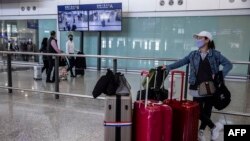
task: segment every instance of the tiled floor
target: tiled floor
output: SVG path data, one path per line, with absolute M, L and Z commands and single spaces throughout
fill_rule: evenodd
M 54 100 L 54 95 L 14 91 L 13 94 L 8 94 L 6 89 L 0 89 L 0 141 L 103 141 L 104 135 L 103 136 L 104 101 L 101 100 L 64 96 L 60 96 L 59 100 Z M 98 78 L 103 74 L 95 71 L 87 71 L 85 77 L 70 78 L 66 81 L 60 81 L 60 92 L 75 93 L 77 94 L 90 95 Z M 250 113 L 250 105 L 249 101 L 250 83 L 246 82 L 227 81 L 226 83 L 232 94 L 232 102 L 229 107 L 223 111 L 233 111 L 237 112 Z M 23 71 L 13 72 L 13 86 L 16 87 L 22 88 L 54 91 L 54 84 L 49 84 L 44 81 L 37 81 L 33 80 L 33 71 L 31 70 Z M 214 113 L 212 116 L 213 121 L 220 121 L 225 124 L 250 124 L 250 118 L 218 114 Z M 134 101 L 136 93 L 139 88 L 139 74 L 125 74 L 125 75 L 132 87 L 132 95 Z M 0 86 L 5 86 L 7 83 L 7 74 L 3 71 L 0 75 Z M 178 97 L 179 79 L 178 77 L 176 80 L 176 92 L 175 97 Z M 218 140 L 219 141 L 223 141 L 223 133 L 222 131 Z M 206 137 L 209 141 L 209 131 L 207 128 L 206 133 Z M 168 83 L 166 81 L 166 87 L 168 87 Z

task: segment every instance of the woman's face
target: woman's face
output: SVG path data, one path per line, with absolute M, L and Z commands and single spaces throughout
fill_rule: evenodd
M 205 44 L 208 44 L 209 43 L 209 39 L 206 37 L 202 36 L 198 36 L 197 39 L 198 40 L 203 40 Z
M 198 36 L 196 39 L 195 44 L 196 42 L 196 45 L 199 49 L 207 46 L 209 42 L 208 38 L 203 36 Z

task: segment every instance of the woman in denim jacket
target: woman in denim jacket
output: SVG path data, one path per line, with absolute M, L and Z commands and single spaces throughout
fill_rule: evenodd
M 232 68 L 232 63 L 226 58 L 218 51 L 215 50 L 215 46 L 212 37 L 211 32 L 203 31 L 198 34 L 195 34 L 194 37 L 196 40 L 196 45 L 198 49 L 193 51 L 188 55 L 182 59 L 181 59 L 174 63 L 166 66 L 166 69 L 169 71 L 178 68 L 187 64 L 190 64 L 190 70 L 189 85 L 190 83 L 189 91 L 192 96 L 194 101 L 198 102 L 200 106 L 200 117 L 201 123 L 199 133 L 199 141 L 205 141 L 204 132 L 206 126 L 209 126 L 211 130 L 211 135 L 212 135 L 211 139 L 214 140 L 218 138 L 219 132 L 222 128 L 222 124 L 218 122 L 214 124 L 210 119 L 213 105 L 212 104 L 212 96 L 199 96 L 197 88 L 200 83 L 208 81 L 212 81 L 214 77 L 219 71 L 219 66 L 222 64 L 223 68 L 222 72 L 225 77 Z

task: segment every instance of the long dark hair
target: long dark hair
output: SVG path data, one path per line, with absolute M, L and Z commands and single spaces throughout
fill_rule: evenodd
M 46 50 L 48 42 L 48 38 L 46 37 L 44 37 L 42 41 L 41 46 L 40 52 L 46 52 Z
M 211 42 L 209 39 L 208 45 L 208 49 L 215 49 L 215 45 L 213 39 Z M 209 38 L 205 37 L 206 40 Z
M 215 49 L 215 46 L 214 41 L 209 41 L 208 46 L 209 49 Z
M 47 46 L 48 38 L 46 37 L 44 37 L 41 44 L 43 45 L 41 46 Z

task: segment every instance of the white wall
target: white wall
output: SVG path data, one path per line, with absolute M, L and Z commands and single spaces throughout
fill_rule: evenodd
M 3 3 L 2 6 L 1 11 L 2 15 L 19 15 L 19 3 Z
M 220 1 L 218 0 L 188 0 L 187 3 L 187 10 L 206 10 L 217 9 L 221 8 L 219 7 L 220 5 Z
M 250 0 L 234 0 L 234 3 L 229 2 L 229 0 L 220 0 L 220 9 L 231 9 L 246 8 L 250 8 Z M 244 1 L 246 2 L 243 2 Z
M 180 11 L 178 10 L 182 11 L 187 9 L 187 0 L 183 0 L 183 2 L 181 3 L 179 3 L 177 2 L 181 0 L 174 0 L 174 1 L 173 5 L 171 5 L 169 4 L 169 0 L 156 0 L 156 11 Z M 164 5 L 161 5 L 160 2 L 161 2 L 164 1 Z
M 57 4 L 60 5 L 72 5 L 79 4 L 79 0 L 57 0 Z
M 181 0 L 174 0 L 174 5 L 169 5 L 169 0 L 34 0 L 36 1 L 30 0 L 22 0 L 21 2 L 17 2 L 20 0 L 12 0 L 11 2 L 1 0 L 0 3 L 1 8 L 0 9 L 0 15 L 16 15 L 14 16 L 23 15 L 57 15 L 57 5 L 83 4 L 104 3 L 118 2 L 122 2 L 123 6 L 123 12 L 128 13 L 136 13 L 140 12 L 141 13 L 154 12 L 161 11 L 159 12 L 167 11 L 165 12 L 172 11 L 186 11 L 209 10 L 218 10 L 233 9 L 231 10 L 240 9 L 250 9 L 250 0 L 246 0 L 246 2 L 242 2 L 245 0 L 234 0 L 234 3 L 228 2 L 231 0 L 183 0 L 183 4 L 179 5 L 177 2 Z M 27 6 L 31 6 L 31 11 L 27 11 Z M 164 1 L 165 5 L 160 5 L 160 1 Z M 36 6 L 36 10 L 32 10 L 32 6 Z M 25 7 L 24 11 L 21 10 L 21 7 Z
M 107 3 L 117 3 L 122 2 L 122 8 L 123 12 L 129 12 L 129 0 L 105 0 L 102 2 Z M 137 1 L 139 0 L 135 0 L 133 1 Z
M 0 15 L 2 15 L 2 4 L 0 2 Z
M 39 2 L 37 10 L 38 8 L 38 13 L 49 14 L 57 14 L 57 1 L 53 0 L 55 1 L 52 0 L 50 1 L 46 1 L 46 3 L 42 2 Z
M 154 0 L 145 0 L 147 1 L 143 0 L 129 0 L 129 12 L 135 12 L 150 11 L 156 11 L 156 1 Z
M 24 3 L 19 3 L 18 10 L 19 15 L 35 15 L 39 13 L 38 11 L 39 3 L 37 2 L 22 2 Z M 36 10 L 33 10 L 33 7 L 36 7 Z M 30 7 L 30 10 L 27 10 L 28 7 Z M 22 8 L 26 9 L 23 11 Z
M 103 3 L 105 1 L 106 4 L 106 0 L 80 0 L 80 4 L 90 4 L 99 3 Z

